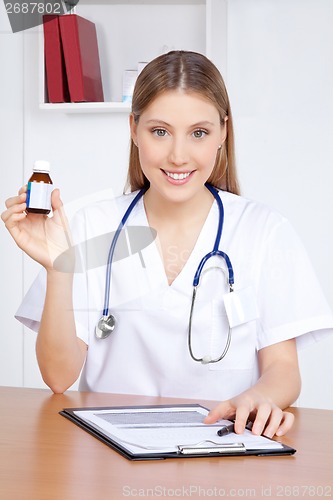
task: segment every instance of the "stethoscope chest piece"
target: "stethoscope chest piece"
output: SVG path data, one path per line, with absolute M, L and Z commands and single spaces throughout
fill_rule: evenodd
M 102 316 L 98 322 L 95 328 L 95 334 L 98 339 L 104 339 L 108 337 L 113 331 L 115 327 L 115 320 L 114 316 L 111 314 L 107 316 Z

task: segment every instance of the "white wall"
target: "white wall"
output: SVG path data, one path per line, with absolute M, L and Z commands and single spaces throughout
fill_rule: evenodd
M 332 229 L 333 209 L 332 185 L 333 181 L 333 60 L 332 56 L 333 38 L 333 2 L 329 0 L 230 0 L 229 5 L 228 32 L 228 85 L 236 127 L 238 162 L 243 194 L 265 202 L 277 208 L 291 220 L 306 246 L 330 305 L 333 307 L 333 233 Z M 333 336 L 331 338 L 300 353 L 300 361 L 304 387 L 298 404 L 305 406 L 333 408 L 332 392 L 329 388 L 333 380 Z
M 15 193 L 17 189 L 23 182 L 23 172 L 22 168 L 24 143 L 23 125 L 24 121 L 23 106 L 23 39 L 22 34 L 14 35 L 8 32 L 9 24 L 2 12 L 4 5 L 0 4 L 0 66 L 2 70 L 2 76 L 0 80 L 0 170 L 1 174 L 0 191 L 0 203 L 2 212 L 5 198 L 11 193 Z M 0 229 L 0 250 L 1 254 L 0 263 L 1 306 L 0 311 L 2 328 L 0 336 L 0 385 L 23 385 L 24 381 L 23 370 L 23 359 L 24 351 L 22 327 L 12 318 L 22 294 L 23 256 L 14 246 L 1 222 Z
M 333 43 L 333 3 L 329 0 L 228 0 L 227 32 L 222 33 L 220 43 L 227 43 L 227 63 L 222 69 L 227 81 L 235 121 L 239 169 L 243 194 L 270 204 L 289 217 L 307 247 L 329 302 L 333 306 L 333 272 L 331 262 L 333 243 L 330 223 L 333 205 L 331 193 L 333 150 L 331 137 L 333 114 L 333 72 L 331 50 Z M 30 176 L 32 162 L 36 157 L 49 159 L 53 166 L 53 181 L 61 187 L 63 199 L 67 203 L 108 188 L 117 195 L 122 191 L 126 173 L 128 146 L 127 116 L 106 114 L 72 115 L 38 110 L 38 30 L 29 30 L 20 34 L 12 34 L 3 7 L 0 2 L 0 62 L 2 70 L 0 101 L 0 162 L 1 168 L 0 205 Z M 0 274 L 2 292 L 1 313 L 3 327 L 0 338 L 0 385 L 43 386 L 35 360 L 34 349 L 35 336 L 30 333 L 23 334 L 22 327 L 14 320 L 13 315 L 36 271 L 36 266 L 21 256 L 1 223 L 0 230 L 1 251 Z M 326 390 L 333 377 L 331 358 L 333 343 L 333 337 L 300 354 L 304 387 L 299 401 L 299 405 L 333 409 L 333 397 Z

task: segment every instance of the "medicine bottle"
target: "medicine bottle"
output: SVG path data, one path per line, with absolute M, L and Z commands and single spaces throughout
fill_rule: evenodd
M 26 212 L 46 215 L 50 213 L 51 209 L 51 205 L 52 181 L 49 174 L 50 168 L 50 162 L 42 160 L 38 160 L 34 162 L 32 175 L 28 181 L 27 189 L 26 208 Z

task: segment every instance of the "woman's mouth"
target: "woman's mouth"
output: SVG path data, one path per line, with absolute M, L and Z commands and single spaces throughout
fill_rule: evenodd
M 166 175 L 169 181 L 174 184 L 183 184 L 189 177 L 193 171 L 179 172 L 172 172 L 164 170 L 163 171 Z

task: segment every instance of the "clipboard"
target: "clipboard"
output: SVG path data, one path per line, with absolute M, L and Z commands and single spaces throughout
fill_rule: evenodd
M 232 433 L 222 438 L 218 438 L 217 431 L 221 426 L 232 422 L 224 420 L 214 424 L 207 425 L 202 423 L 203 418 L 208 414 L 209 410 L 199 404 L 179 404 L 174 405 L 115 406 L 101 407 L 65 408 L 58 413 L 63 416 L 126 458 L 133 461 L 150 460 L 161 460 L 171 458 L 184 458 L 246 456 L 276 456 L 293 455 L 297 450 L 284 444 L 262 436 L 254 436 L 251 432 L 246 430 L 242 436 Z M 188 433 L 191 437 L 186 437 Z M 178 439 L 176 443 L 172 441 Z

